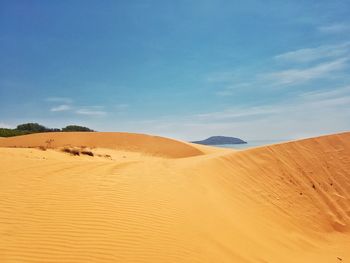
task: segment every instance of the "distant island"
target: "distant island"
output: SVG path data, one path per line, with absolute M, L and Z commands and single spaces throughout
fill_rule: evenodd
M 216 145 L 233 144 L 246 144 L 247 142 L 241 139 L 233 137 L 223 136 L 213 136 L 204 140 L 198 141 L 193 141 L 192 143 L 200 144 L 205 145 Z
M 69 125 L 61 129 L 55 128 L 48 128 L 44 126 L 37 123 L 24 123 L 26 124 L 22 124 L 18 125 L 15 129 L 1 128 L 0 126 L 0 137 L 10 137 L 29 134 L 35 133 L 50 132 L 92 132 L 94 131 L 86 127 L 75 125 Z

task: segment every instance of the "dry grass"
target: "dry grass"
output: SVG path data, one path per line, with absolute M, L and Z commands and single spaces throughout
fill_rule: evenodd
M 43 146 L 36 147 L 40 150 L 45 151 L 48 149 L 44 146 Z
M 86 155 L 94 157 L 92 156 L 94 156 L 93 152 L 85 150 L 84 150 L 80 152 L 82 155 Z
M 60 151 L 67 153 L 72 154 L 70 155 L 76 156 L 85 155 L 93 157 L 94 155 L 95 154 L 91 151 L 86 149 L 87 147 L 75 148 L 69 147 L 65 147 Z
M 98 157 L 109 158 L 107 159 L 112 159 L 112 156 L 108 154 L 97 154 Z
M 79 156 L 80 154 L 80 150 L 78 149 L 65 147 L 65 148 L 62 149 L 63 152 L 68 153 L 75 156 Z

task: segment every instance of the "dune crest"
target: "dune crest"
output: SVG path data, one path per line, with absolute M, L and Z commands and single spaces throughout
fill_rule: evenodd
M 252 149 L 220 157 L 221 161 L 228 163 L 231 167 L 232 173 L 240 177 L 245 176 L 247 182 L 253 186 L 257 186 L 255 190 L 265 202 L 279 207 L 285 216 L 295 217 L 302 227 L 306 224 L 310 224 L 310 228 L 328 231 L 350 232 L 350 133 L 343 133 L 329 136 L 325 136 Z
M 164 138 L 140 135 L 129 137 L 125 145 L 116 144 L 116 137 L 126 135 L 94 134 L 94 138 L 77 133 L 68 135 L 55 135 L 55 148 L 69 143 L 78 146 L 101 147 L 92 150 L 98 153 L 108 153 L 111 158 L 83 156 L 76 157 L 58 151 L 21 148 L 0 148 L 0 254 L 0 262 L 153 262 L 263 262 L 276 263 L 315 262 L 319 263 L 346 262 L 350 259 L 350 133 L 332 135 L 241 151 L 194 146 Z M 2 146 L 38 146 L 53 134 L 44 134 L 5 139 L 0 142 Z
M 153 136 L 141 134 L 116 132 L 51 132 L 49 133 L 41 133 L 12 137 L 0 141 L 0 146 L 5 147 L 42 147 L 55 148 L 67 146 L 80 147 L 82 146 L 96 148 L 96 147 L 141 152 L 154 155 L 159 155 L 172 158 L 179 158 L 200 155 L 203 153 L 196 148 L 188 144 L 171 139 L 157 136 Z

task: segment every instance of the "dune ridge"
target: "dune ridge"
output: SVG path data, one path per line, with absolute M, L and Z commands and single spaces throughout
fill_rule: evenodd
M 238 151 L 198 146 L 199 154 L 183 146 L 181 142 L 176 143 L 178 158 L 167 158 L 169 147 L 155 149 L 165 150 L 167 154 L 149 155 L 149 144 L 138 142 L 136 151 L 130 139 L 126 148 L 107 147 L 105 141 L 92 151 L 103 153 L 107 151 L 111 158 L 80 156 L 72 156 L 53 150 L 41 151 L 37 149 L 17 148 L 0 148 L 0 253 L 0 262 L 228 262 L 347 262 L 350 258 L 350 132 Z M 11 146 L 24 146 L 28 137 L 23 136 L 19 141 L 12 140 Z M 73 142 L 77 134 L 70 134 L 69 140 Z M 57 140 L 57 147 L 66 142 Z M 91 146 L 104 136 L 94 139 Z M 33 141 L 27 142 L 33 147 Z
M 216 167 L 218 162 L 222 163 L 223 176 L 240 180 L 244 178 L 245 182 L 255 187 L 254 191 L 258 192 L 261 199 L 266 204 L 277 204 L 281 202 L 281 206 L 289 207 L 282 212 L 291 217 L 296 217 L 305 223 L 314 222 L 315 217 L 319 218 L 311 227 L 318 226 L 327 231 L 349 232 L 350 226 L 350 133 L 343 133 L 330 136 L 325 136 L 245 150 L 224 155 L 209 161 Z M 217 173 L 214 179 L 219 179 Z
M 96 148 L 96 147 L 103 148 L 117 149 L 131 151 L 142 152 L 156 155 L 160 155 L 173 158 L 188 157 L 202 154 L 202 152 L 196 148 L 188 144 L 171 139 L 157 136 L 153 136 L 141 134 L 116 132 L 51 132 L 49 133 L 39 133 L 27 135 L 6 138 L 0 142 L 0 146 L 5 147 L 42 147 L 55 148 L 67 146 L 80 147 L 82 146 Z

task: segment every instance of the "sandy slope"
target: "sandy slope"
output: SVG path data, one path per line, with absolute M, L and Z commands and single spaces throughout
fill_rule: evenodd
M 0 262 L 271 262 L 349 262 L 350 256 L 350 133 L 345 133 L 236 152 L 225 149 L 215 149 L 196 146 L 162 138 L 139 135 L 150 143 L 130 139 L 125 145 L 114 135 L 113 140 L 105 139 L 107 135 L 93 134 L 99 138 L 80 139 L 81 134 L 71 133 L 63 139 L 55 137 L 57 145 L 65 144 L 64 140 L 76 145 L 87 144 L 101 147 L 92 150 L 96 156 L 72 156 L 53 150 L 42 151 L 37 149 L 19 148 L 0 148 Z M 34 146 L 47 139 L 44 135 L 31 135 L 0 141 L 0 144 L 16 146 Z M 172 147 L 153 145 L 170 142 Z M 111 158 L 97 156 L 108 154 Z
M 202 152 L 189 144 L 184 143 L 167 138 L 157 136 L 153 136 L 141 134 L 109 132 L 87 132 L 61 133 L 46 133 L 27 135 L 7 138 L 0 142 L 0 146 L 13 147 L 34 147 L 43 146 L 48 147 L 77 146 L 97 147 L 131 151 L 142 152 L 150 154 L 176 158 L 193 156 L 202 154 Z

